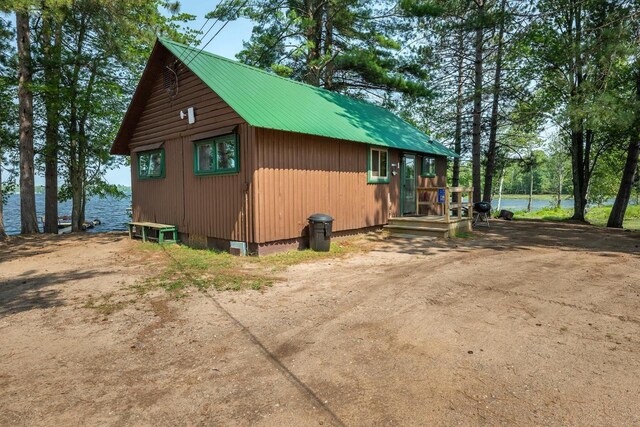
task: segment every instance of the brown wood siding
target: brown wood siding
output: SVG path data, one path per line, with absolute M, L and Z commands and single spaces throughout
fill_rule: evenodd
M 447 164 L 447 157 L 436 156 L 436 177 L 422 177 L 422 159 L 423 155 L 417 155 L 416 159 L 418 163 L 417 172 L 418 170 L 418 174 L 417 187 L 442 187 L 446 186 Z
M 176 58 L 169 54 L 166 59 L 158 64 L 150 93 L 138 122 L 133 131 L 129 143 L 130 149 L 143 145 L 196 134 L 232 125 L 237 125 L 245 122 L 239 115 L 192 72 L 181 65 L 177 71 L 179 84 L 177 95 L 172 99 L 163 86 L 162 67 L 171 64 Z M 188 107 L 195 107 L 196 123 L 189 126 L 187 119 L 180 119 L 179 115 L 180 111 L 186 112 Z
M 132 204 L 134 221 L 145 221 L 178 225 L 180 231 L 182 232 L 180 225 L 183 225 L 183 210 L 184 206 L 182 196 L 183 181 L 181 139 L 166 140 L 163 146 L 165 154 L 165 178 L 149 179 L 140 180 L 137 175 L 137 156 L 141 153 L 132 153 L 131 165 L 132 175 L 131 179 L 132 185 Z
M 134 219 L 174 224 L 178 226 L 179 232 L 228 240 L 251 240 L 250 213 L 245 200 L 251 197 L 252 156 L 249 150 L 251 134 L 245 121 L 191 71 L 183 67 L 178 70 L 179 87 L 177 96 L 171 99 L 163 86 L 162 66 L 170 64 L 176 59 L 169 54 L 158 63 L 150 93 L 138 122 L 131 134 L 129 149 L 164 141 L 166 175 L 165 179 L 139 180 L 136 172 L 137 153 L 132 153 L 132 183 Z M 240 173 L 224 175 L 196 176 L 194 172 L 193 150 L 194 140 L 206 137 L 208 133 L 233 125 L 238 125 L 240 158 Z M 180 119 L 179 112 L 189 107 L 195 107 L 196 123 L 189 125 L 187 119 Z
M 386 224 L 390 213 L 397 216 L 399 191 L 399 174 L 391 177 L 391 184 L 367 184 L 367 160 L 369 145 L 314 136 L 264 129 L 255 129 L 255 161 L 257 166 L 254 178 L 254 219 L 255 241 L 259 243 L 302 237 L 309 215 L 320 212 L 335 217 L 334 231 L 342 231 Z M 398 152 L 390 149 L 390 162 L 398 164 Z M 392 204 L 389 208 L 389 198 Z
M 183 146 L 184 160 L 183 164 L 184 176 L 185 213 L 184 228 L 188 233 L 222 239 L 244 241 L 245 237 L 247 208 L 245 204 L 245 191 L 249 191 L 249 181 L 245 175 L 251 170 L 250 157 L 245 155 L 249 152 L 247 125 L 241 125 L 239 129 L 240 174 L 196 176 L 194 172 L 194 146 L 192 138 L 188 137 L 183 138 Z
M 438 156 L 436 159 L 436 177 L 422 177 L 422 155 L 417 155 L 418 167 L 417 187 L 442 187 L 446 186 L 447 164 L 447 158 Z M 422 207 L 419 214 L 438 215 L 443 215 L 444 213 L 442 209 L 436 206 L 428 208 Z M 434 202 L 438 200 L 437 192 L 430 192 L 421 195 L 421 200 Z

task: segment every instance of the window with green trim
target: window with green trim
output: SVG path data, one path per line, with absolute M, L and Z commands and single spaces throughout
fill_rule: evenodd
M 237 134 L 230 134 L 207 140 L 196 142 L 194 146 L 194 170 L 196 175 L 228 174 L 233 173 L 237 173 L 239 169 L 239 155 Z
M 139 152 L 137 155 L 137 170 L 139 179 L 165 178 L 165 156 L 163 147 L 161 149 L 148 151 Z
M 436 175 L 436 159 L 433 157 L 423 156 L 422 161 L 422 169 L 421 167 L 422 174 L 420 174 L 424 177 L 435 177 Z
M 386 149 L 371 147 L 369 151 L 368 164 L 368 183 L 389 183 L 389 159 L 388 150 Z

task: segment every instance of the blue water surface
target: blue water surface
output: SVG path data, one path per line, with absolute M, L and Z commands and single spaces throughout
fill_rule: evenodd
M 90 221 L 94 219 L 99 219 L 102 223 L 86 231 L 91 232 L 122 231 L 126 229 L 126 223 L 131 221 L 126 209 L 131 206 L 131 196 L 127 195 L 124 199 L 109 197 L 104 199 L 98 198 L 92 198 L 87 201 L 86 214 L 86 220 Z M 12 194 L 8 196 L 8 201 L 4 208 L 4 223 L 7 234 L 19 234 L 20 230 L 20 198 L 19 194 Z M 36 207 L 40 230 L 42 231 L 42 223 L 40 219 L 44 216 L 44 194 L 36 194 Z M 59 202 L 59 216 L 71 215 L 71 201 Z

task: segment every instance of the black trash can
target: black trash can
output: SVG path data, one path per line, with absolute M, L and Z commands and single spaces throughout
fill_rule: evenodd
M 309 245 L 311 250 L 318 251 L 330 251 L 330 244 L 332 229 L 332 224 L 334 219 L 330 216 L 325 214 L 315 214 L 308 217 L 309 225 Z

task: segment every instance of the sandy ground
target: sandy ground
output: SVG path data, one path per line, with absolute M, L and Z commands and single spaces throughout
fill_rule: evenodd
M 344 259 L 297 265 L 282 275 L 286 280 L 264 291 L 191 293 L 185 300 L 169 300 L 163 290 L 143 297 L 106 316 L 87 306 L 106 295 L 130 299 L 130 286 L 155 271 L 142 265 L 135 243 L 116 235 L 93 235 L 15 240 L 0 247 L 0 425 L 217 425 L 221 426 L 406 425 L 640 425 L 640 234 L 550 223 L 494 223 L 490 230 L 478 232 L 475 238 L 442 242 L 396 239 L 378 243 L 374 251 Z

